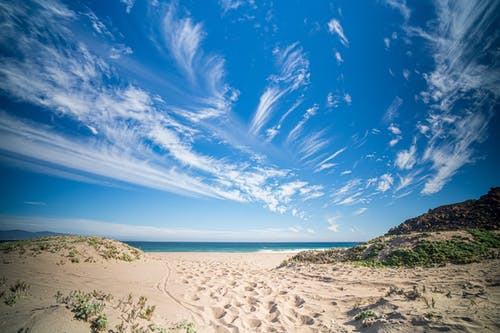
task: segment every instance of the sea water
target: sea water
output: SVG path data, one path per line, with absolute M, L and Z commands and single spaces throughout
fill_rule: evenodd
M 292 253 L 307 250 L 318 250 L 334 248 L 343 248 L 356 246 L 361 243 L 355 242 L 155 242 L 133 241 L 126 241 L 124 242 L 145 252 L 230 252 L 234 253 L 243 252 L 269 252 Z

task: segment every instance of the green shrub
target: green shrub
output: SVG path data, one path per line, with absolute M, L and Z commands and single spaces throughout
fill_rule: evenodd
M 7 295 L 4 300 L 4 303 L 9 306 L 13 306 L 17 301 L 17 295 L 13 293 L 10 293 L 12 294 Z
M 475 241 L 488 247 L 493 248 L 500 248 L 500 235 L 494 232 L 485 230 L 478 230 L 472 229 L 474 230 L 468 230 L 468 231 L 473 237 Z
M 100 332 L 105 331 L 108 325 L 108 319 L 106 314 L 99 314 L 92 324 L 92 327 L 95 331 Z
M 363 320 L 370 317 L 376 317 L 376 313 L 372 310 L 365 310 L 357 314 L 354 318 L 354 320 Z

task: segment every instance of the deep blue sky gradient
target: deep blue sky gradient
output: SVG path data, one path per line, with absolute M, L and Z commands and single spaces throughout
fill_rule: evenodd
M 499 184 L 499 36 L 498 25 L 500 9 L 499 1 L 277 1 L 68 1 L 56 0 L 0 1 L 0 20 L 4 28 L 0 36 L 0 229 L 47 230 L 108 236 L 131 240 L 252 241 L 362 241 L 378 235 L 407 218 L 426 212 L 431 207 L 478 197 Z

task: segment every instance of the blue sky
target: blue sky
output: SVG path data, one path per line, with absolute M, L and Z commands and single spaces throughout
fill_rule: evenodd
M 499 184 L 499 94 L 499 1 L 230 1 L 150 1 L 118 0 L 114 1 L 2 0 L 0 4 L 0 175 L 1 179 L 0 228 L 4 229 L 47 230 L 108 236 L 131 240 L 304 241 L 359 241 L 382 234 L 389 228 L 434 206 L 478 197 Z

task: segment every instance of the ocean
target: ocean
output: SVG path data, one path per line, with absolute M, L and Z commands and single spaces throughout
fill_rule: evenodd
M 307 250 L 314 250 L 334 248 L 352 247 L 361 243 L 355 242 L 155 242 L 133 241 L 124 241 L 124 242 L 145 252 L 230 252 L 234 253 L 239 252 L 253 252 L 270 253 L 274 252 L 287 253 L 292 253 Z

